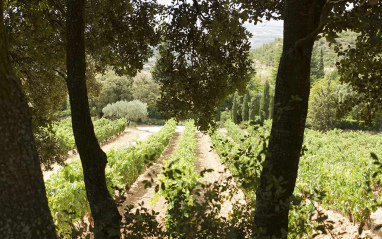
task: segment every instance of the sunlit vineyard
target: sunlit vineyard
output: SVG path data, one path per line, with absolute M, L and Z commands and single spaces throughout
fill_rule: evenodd
M 72 224 L 79 222 L 83 222 L 84 218 L 90 216 L 90 210 L 86 200 L 86 194 L 81 163 L 80 159 L 67 164 L 63 167 L 55 174 L 50 177 L 46 182 L 46 187 L 50 208 L 51 208 L 55 223 L 61 235 L 68 238 L 72 230 Z M 144 170 L 146 165 L 158 159 L 163 150 L 168 143 L 174 132 L 176 123 L 174 120 L 169 120 L 163 128 L 159 132 L 152 135 L 144 141 L 137 142 L 137 144 L 133 146 L 116 150 L 112 150 L 107 153 L 108 159 L 108 163 L 106 169 L 106 178 L 108 189 L 113 196 L 116 188 L 124 188 L 133 184 L 136 179 Z
M 115 136 L 123 132 L 127 125 L 127 120 L 123 118 L 114 121 L 104 118 L 93 121 L 94 126 L 94 130 L 99 143 L 103 143 Z M 72 126 L 71 118 L 67 118 L 56 123 L 53 127 L 54 130 L 59 143 L 64 147 L 69 150 L 76 148 L 75 141 L 73 133 Z

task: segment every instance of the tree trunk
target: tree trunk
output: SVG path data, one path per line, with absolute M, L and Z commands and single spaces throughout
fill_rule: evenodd
M 32 130 L 31 116 L 27 102 L 22 92 L 20 82 L 17 80 L 12 68 L 8 52 L 6 40 L 5 31 L 3 24 L 3 15 L 1 15 L 0 22 L 0 136 L 0 147 L 1 151 L 0 156 L 0 238 L 4 239 L 25 238 L 56 238 L 56 234 L 54 225 L 48 205 L 42 173 L 34 140 Z M 3 14 L 3 0 L 0 3 L 0 13 Z
M 258 238 L 287 238 L 288 224 L 288 218 L 290 199 L 294 190 L 297 176 L 299 160 L 303 141 L 304 131 L 307 113 L 310 88 L 310 68 L 311 56 L 314 40 L 311 41 L 297 48 L 295 46 L 296 42 L 306 36 L 318 27 L 320 15 L 326 0 L 287 0 L 285 5 L 284 14 L 284 28 L 283 51 L 279 66 L 276 82 L 275 97 L 274 114 L 272 127 L 268 150 L 269 154 L 266 158 L 266 162 L 261 175 L 261 182 L 256 194 L 256 202 L 255 221 L 257 229 L 259 229 Z
M 100 147 L 96 138 L 90 114 L 85 77 L 86 66 L 85 57 L 85 44 L 84 33 L 85 29 L 84 18 L 85 0 L 67 0 L 67 81 L 71 110 L 73 131 L 77 148 L 81 159 L 87 196 L 90 206 L 95 225 L 95 238 L 119 238 L 121 217 L 114 201 L 107 190 L 105 175 L 105 169 L 107 162 L 107 157 Z

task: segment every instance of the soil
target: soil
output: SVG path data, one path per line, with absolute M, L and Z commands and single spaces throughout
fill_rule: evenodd
M 212 146 L 213 146 L 210 138 L 208 135 L 198 132 L 196 136 L 197 138 L 197 145 L 196 154 L 197 158 L 195 162 L 196 171 L 199 173 L 205 169 L 213 169 L 214 171 L 205 174 L 201 181 L 205 183 L 213 183 L 223 179 L 223 180 L 231 176 L 232 176 L 230 172 L 221 162 L 219 155 L 213 150 Z M 230 201 L 225 201 L 221 207 L 220 216 L 227 218 L 232 210 L 232 205 L 234 202 L 237 203 L 246 204 L 244 194 L 240 189 L 239 192 L 234 194 L 234 195 Z M 228 193 L 224 196 L 228 196 L 229 192 Z
M 152 132 L 145 130 L 141 130 L 133 128 L 127 128 L 124 132 L 116 137 L 113 138 L 101 146 L 102 150 L 106 152 L 113 148 L 117 149 L 119 148 L 126 147 L 133 143 L 134 141 L 139 140 L 143 140 L 151 134 Z M 62 166 L 57 164 L 54 164 L 51 171 L 43 171 L 44 180 L 48 180 L 50 176 L 58 171 Z M 68 163 L 79 159 L 79 155 L 74 151 L 70 151 L 65 163 Z
M 366 238 L 381 239 L 380 232 L 374 232 L 365 226 L 361 234 L 358 233 L 359 223 L 352 223 L 348 218 L 337 212 L 330 210 L 326 210 L 320 207 L 319 206 L 319 210 L 323 212 L 328 216 L 328 220 L 330 220 L 334 222 L 332 233 L 333 233 L 334 237 L 329 234 L 327 235 L 320 235 L 314 238 L 321 239 L 329 239 L 336 238 L 349 239 Z M 379 209 L 374 213 L 373 213 L 371 217 L 376 219 L 377 215 L 381 213 L 381 209 Z
M 170 158 L 170 157 L 175 151 L 178 145 L 179 139 L 182 134 L 181 130 L 177 130 L 174 135 L 171 139 L 168 145 L 159 159 L 148 168 L 147 168 L 143 174 L 141 174 L 130 188 L 127 194 L 125 202 L 119 209 L 120 213 L 123 214 L 125 206 L 128 205 L 134 205 L 132 212 L 138 208 L 139 204 L 143 203 L 143 207 L 147 208 L 149 211 L 153 210 L 158 213 L 157 220 L 162 223 L 164 220 L 165 213 L 167 208 L 165 199 L 163 197 L 159 197 L 155 202 L 152 202 L 152 198 L 156 195 L 155 192 L 155 188 L 157 185 L 157 175 L 161 174 L 163 163 L 164 161 Z M 152 179 L 153 181 L 151 187 L 145 188 L 144 180 L 150 181 Z

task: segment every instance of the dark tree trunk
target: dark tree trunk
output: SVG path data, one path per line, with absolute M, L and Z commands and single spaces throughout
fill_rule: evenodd
M 77 148 L 81 159 L 87 196 L 90 206 L 95 225 L 95 238 L 119 238 L 119 229 L 121 217 L 118 211 L 115 203 L 108 191 L 105 178 L 105 169 L 107 162 L 107 157 L 100 147 L 94 132 L 94 128 L 91 119 L 88 100 L 85 76 L 86 67 L 85 56 L 85 46 L 84 33 L 85 27 L 84 22 L 85 0 L 67 0 L 67 81 L 71 110 L 73 131 Z
M 4 239 L 25 238 L 56 238 L 56 232 L 48 205 L 42 173 L 34 140 L 32 130 L 31 116 L 27 102 L 22 92 L 20 83 L 17 80 L 12 68 L 8 53 L 4 26 L 1 14 L 0 21 L 0 133 L 0 232 L 0 238 Z M 3 0 L 0 3 L 0 13 L 3 14 Z
M 278 71 L 276 82 L 274 113 L 271 133 L 268 150 L 269 154 L 266 159 L 266 164 L 261 175 L 261 183 L 256 195 L 256 203 L 255 222 L 257 227 L 263 231 L 259 233 L 258 238 L 287 238 L 288 224 L 288 218 L 290 198 L 294 190 L 297 176 L 299 160 L 303 141 L 304 131 L 307 113 L 310 88 L 310 68 L 311 56 L 314 40 L 312 40 L 299 47 L 295 47 L 297 41 L 305 37 L 317 28 L 322 9 L 326 1 L 324 0 L 287 0 L 285 5 L 284 14 L 284 37 L 283 51 Z M 268 188 L 272 183 L 273 187 Z

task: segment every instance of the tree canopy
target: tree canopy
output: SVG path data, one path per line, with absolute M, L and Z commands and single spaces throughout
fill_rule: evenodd
M 196 123 L 205 131 L 215 117 L 216 107 L 223 103 L 225 98 L 237 90 L 243 91 L 253 71 L 249 57 L 250 44 L 248 31 L 242 26 L 243 21 L 240 17 L 237 5 L 229 1 L 196 1 L 190 2 L 183 0 L 175 2 L 165 10 L 170 19 L 162 24 L 162 43 L 159 48 L 159 56 L 153 74 L 154 79 L 161 84 L 161 97 L 159 101 L 159 106 L 165 116 L 181 118 L 191 117 L 196 119 Z

